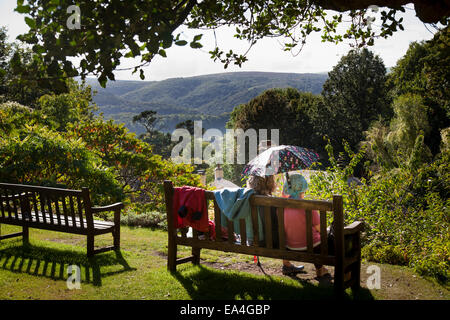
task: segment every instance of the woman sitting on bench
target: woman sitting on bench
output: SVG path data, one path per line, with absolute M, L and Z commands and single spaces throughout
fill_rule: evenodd
M 285 208 L 284 213 L 284 221 L 286 241 L 286 247 L 291 250 L 306 250 L 307 245 L 306 234 L 306 214 L 304 209 Z M 308 186 L 306 179 L 300 174 L 289 175 L 290 185 L 285 181 L 283 188 L 283 197 L 297 199 L 303 199 Z M 320 218 L 319 214 L 316 210 L 312 210 L 312 228 L 314 252 L 316 253 L 320 253 Z M 323 265 L 315 264 L 317 278 L 329 274 L 328 270 Z M 329 251 L 333 248 L 332 244 L 329 240 Z M 286 260 L 282 260 L 284 265 Z
M 250 176 L 247 182 L 247 186 L 255 191 L 255 193 L 260 195 L 271 196 L 275 189 L 276 185 L 274 178 L 274 176 L 258 177 L 260 176 Z M 298 273 L 303 272 L 304 267 L 303 265 L 297 266 L 293 265 L 289 260 L 283 260 L 282 274 L 292 276 Z M 276 212 L 272 212 L 272 232 L 274 235 L 274 239 L 278 239 L 278 223 L 276 217 Z M 278 243 L 274 247 L 279 246 Z

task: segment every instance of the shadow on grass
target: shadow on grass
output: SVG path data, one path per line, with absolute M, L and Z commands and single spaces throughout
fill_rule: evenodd
M 16 273 L 25 273 L 37 276 L 50 278 L 54 280 L 64 280 L 68 279 L 69 275 L 67 271 L 67 266 L 74 265 L 80 268 L 81 283 L 90 283 L 96 286 L 102 286 L 102 278 L 116 274 L 137 269 L 130 267 L 120 251 L 113 251 L 88 258 L 85 253 L 80 253 L 69 250 L 50 248 L 28 244 L 19 246 L 10 246 L 0 250 L 0 269 L 7 270 Z M 119 270 L 100 271 L 103 268 L 110 269 L 115 266 L 122 266 Z
M 216 270 L 200 265 L 187 270 L 174 272 L 173 275 L 183 286 L 193 300 L 213 300 L 217 299 L 224 300 L 244 299 L 251 300 L 261 299 L 266 300 L 289 300 L 293 299 L 298 300 L 329 300 L 339 298 L 355 300 L 373 300 L 374 298 L 368 289 L 362 288 L 354 292 L 349 289 L 345 292 L 343 296 L 337 297 L 332 286 L 320 285 L 319 286 L 312 284 L 306 280 L 293 277 L 294 281 L 298 281 L 298 286 L 291 283 L 286 283 L 279 279 L 271 276 L 259 277 L 253 276 L 240 272 L 231 272 Z

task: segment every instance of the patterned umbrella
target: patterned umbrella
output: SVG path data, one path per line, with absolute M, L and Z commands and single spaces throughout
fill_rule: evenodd
M 305 169 L 311 166 L 313 162 L 315 162 L 319 159 L 319 155 L 313 150 L 296 146 L 286 145 L 282 145 L 269 148 L 250 161 L 244 168 L 242 174 L 244 176 L 256 175 L 259 176 L 265 176 L 274 175 L 280 173 L 286 173 L 290 171 Z

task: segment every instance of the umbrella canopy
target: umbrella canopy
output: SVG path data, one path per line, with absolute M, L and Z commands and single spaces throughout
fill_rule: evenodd
M 250 161 L 243 169 L 242 175 L 246 176 L 255 175 L 263 177 L 280 173 L 288 173 L 286 172 L 309 168 L 313 163 L 319 159 L 319 155 L 313 150 L 296 146 L 288 145 L 282 145 L 269 148 Z

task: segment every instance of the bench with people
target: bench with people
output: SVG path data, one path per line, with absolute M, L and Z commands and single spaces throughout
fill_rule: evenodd
M 195 187 L 173 187 L 172 181 L 166 180 L 164 185 L 168 227 L 168 270 L 174 272 L 178 264 L 189 262 L 199 265 L 201 249 L 207 249 L 280 259 L 282 260 L 281 273 L 292 277 L 303 271 L 303 266 L 296 266 L 291 262 L 305 262 L 314 264 L 317 278 L 331 275 L 326 266 L 334 266 L 334 287 L 339 293 L 347 288 L 358 289 L 360 285 L 361 254 L 360 235 L 363 228 L 362 222 L 356 221 L 350 225 L 344 226 L 343 200 L 341 195 L 334 195 L 332 201 L 316 200 L 305 200 L 304 195 L 308 187 L 306 179 L 300 174 L 294 173 L 286 176 L 281 197 L 271 196 L 275 189 L 274 175 L 263 176 L 251 175 L 247 181 L 247 188 L 227 188 L 211 191 Z M 177 258 L 177 245 L 192 246 L 192 256 Z M 188 228 L 192 228 L 192 233 L 188 233 Z

